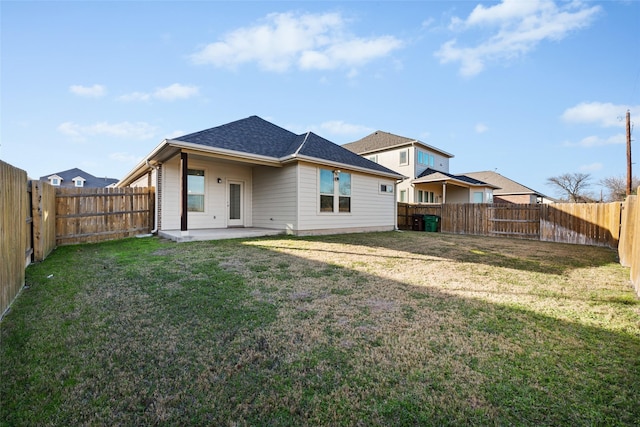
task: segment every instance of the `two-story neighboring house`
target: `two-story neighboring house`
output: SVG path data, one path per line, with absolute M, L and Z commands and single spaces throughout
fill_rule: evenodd
M 112 178 L 104 178 L 96 177 L 78 168 L 74 168 L 68 170 L 47 175 L 41 176 L 39 180 L 42 181 L 47 182 L 53 186 L 58 187 L 92 188 L 113 187 L 118 181 L 118 179 Z
M 456 175 L 449 173 L 449 162 L 454 155 L 418 140 L 381 131 L 377 131 L 359 140 L 341 146 L 347 149 L 408 177 L 397 185 L 397 201 L 409 203 L 491 203 L 493 199 L 493 190 L 499 187 L 465 175 Z

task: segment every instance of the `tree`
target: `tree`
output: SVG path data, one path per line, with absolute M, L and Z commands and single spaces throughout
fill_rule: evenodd
M 600 183 L 607 191 L 606 200 L 611 201 L 623 201 L 626 197 L 626 185 L 627 187 L 626 175 L 616 177 L 616 176 L 607 177 L 601 180 Z M 637 177 L 632 177 L 632 188 L 635 192 L 640 184 L 640 179 Z
M 569 202 L 585 202 L 593 199 L 584 191 L 591 186 L 591 175 L 584 173 L 566 173 L 561 175 L 548 178 L 546 183 L 556 188 L 556 190 L 562 194 L 567 196 Z

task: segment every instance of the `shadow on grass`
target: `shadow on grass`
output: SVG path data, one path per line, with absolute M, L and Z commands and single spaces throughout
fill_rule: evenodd
M 51 257 L 27 270 L 28 289 L 2 323 L 1 382 L 2 420 L 7 425 L 54 424 L 367 425 L 413 425 L 508 424 L 545 425 L 578 424 L 633 425 L 640 417 L 637 397 L 640 393 L 640 329 L 623 333 L 547 316 L 530 310 L 456 296 L 433 287 L 423 287 L 339 265 L 351 253 L 322 246 L 326 244 L 362 245 L 375 254 L 378 248 L 400 250 L 398 246 L 416 247 L 413 238 L 392 244 L 388 236 L 372 234 L 304 239 L 265 239 L 192 243 L 179 245 L 144 239 L 59 248 Z M 633 316 L 633 305 L 618 305 L 618 315 Z M 322 262 L 307 255 L 311 253 L 329 255 Z

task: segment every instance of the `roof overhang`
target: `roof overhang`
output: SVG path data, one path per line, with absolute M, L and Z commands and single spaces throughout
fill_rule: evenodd
M 409 177 L 393 172 L 385 172 L 376 170 L 353 165 L 339 162 L 335 162 L 323 159 L 298 154 L 296 155 L 288 156 L 281 159 L 282 164 L 292 163 L 298 161 L 305 161 L 305 162 L 323 165 L 334 168 L 349 170 L 383 177 L 398 180 L 402 180 Z
M 433 184 L 437 183 L 446 184 L 451 184 L 462 187 L 469 188 L 492 188 L 494 189 L 501 188 L 494 185 L 486 183 L 471 183 L 457 178 L 440 175 L 440 176 L 431 177 L 431 176 L 415 179 L 410 182 L 413 184 Z

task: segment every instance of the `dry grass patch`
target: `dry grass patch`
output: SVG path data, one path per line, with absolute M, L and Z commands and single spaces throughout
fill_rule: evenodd
M 28 270 L 29 289 L 2 323 L 2 384 L 3 418 L 10 424 L 163 424 L 267 425 L 564 424 L 633 424 L 640 416 L 637 399 L 640 388 L 640 307 L 628 284 L 628 270 L 617 265 L 614 252 L 606 249 L 515 240 L 409 232 L 297 238 L 272 238 L 179 244 L 143 239 L 58 249 L 50 259 Z

